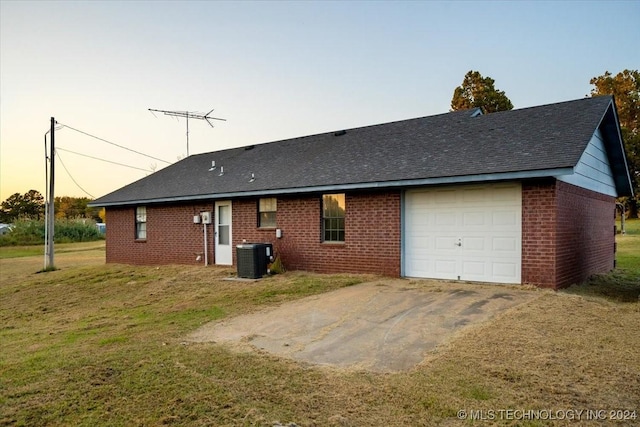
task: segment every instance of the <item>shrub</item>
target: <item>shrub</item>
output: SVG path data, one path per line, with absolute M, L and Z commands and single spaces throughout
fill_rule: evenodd
M 40 244 L 44 243 L 44 221 L 40 220 L 34 220 L 22 219 L 14 222 L 11 231 L 1 236 L 0 237 L 0 246 L 32 245 Z
M 57 243 L 65 243 L 82 242 L 100 240 L 104 239 L 104 237 L 97 228 L 94 221 L 89 219 L 60 219 L 55 221 L 55 228 L 54 241 Z M 45 225 L 43 220 L 18 220 L 13 224 L 14 226 L 11 231 L 0 237 L 0 246 L 35 245 L 44 244 L 45 236 Z
M 56 243 L 65 243 L 82 242 L 100 240 L 104 238 L 97 228 L 94 221 L 89 219 L 81 219 L 77 220 L 56 220 L 54 239 Z

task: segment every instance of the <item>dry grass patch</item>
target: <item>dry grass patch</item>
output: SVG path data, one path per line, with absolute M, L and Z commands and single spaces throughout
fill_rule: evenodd
M 511 408 L 567 409 L 577 408 L 608 409 L 637 409 L 640 402 L 640 354 L 637 350 L 640 340 L 635 325 L 639 324 L 640 312 L 636 304 L 619 305 L 603 301 L 588 301 L 580 297 L 548 292 L 543 297 L 498 316 L 494 321 L 470 330 L 439 354 L 425 369 L 449 369 L 467 372 L 459 376 L 466 391 L 460 390 L 460 405 L 486 409 Z
M 316 367 L 258 352 L 237 353 L 219 344 L 183 344 L 185 335 L 208 321 L 257 310 L 272 305 L 368 280 L 366 276 L 289 273 L 253 283 L 225 281 L 234 270 L 183 266 L 143 267 L 104 264 L 104 252 L 95 251 L 92 263 L 86 257 L 94 252 L 60 254 L 60 271 L 36 274 L 42 257 L 0 261 L 0 425 L 102 425 L 265 426 L 293 422 L 301 426 L 566 425 L 600 425 L 603 421 L 519 421 L 500 419 L 475 423 L 457 419 L 457 410 L 544 409 L 554 410 L 611 409 L 640 410 L 640 304 L 592 292 L 587 295 L 525 289 L 521 292 L 541 292 L 541 297 L 503 313 L 488 322 L 463 331 L 435 351 L 425 363 L 408 373 L 384 374 Z M 640 285 L 623 277 L 625 288 L 640 292 Z M 637 418 L 613 425 L 639 425 Z

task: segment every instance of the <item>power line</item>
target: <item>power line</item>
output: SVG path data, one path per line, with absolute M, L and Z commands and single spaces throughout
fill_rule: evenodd
M 67 169 L 58 152 L 59 148 L 55 150 L 55 151 L 61 164 L 71 179 L 75 184 L 78 188 L 88 195 L 93 199 L 95 199 L 96 198 L 84 189 L 84 188 L 80 186 Z
M 147 172 L 154 172 L 148 169 L 145 169 L 121 163 L 100 158 L 81 153 L 80 153 L 70 150 L 58 147 L 57 150 L 59 150 L 67 152 L 81 156 L 104 162 L 109 163 L 142 171 Z
M 120 148 L 152 159 L 163 162 L 167 164 L 171 164 L 171 162 L 151 156 L 129 148 L 123 146 L 104 139 L 91 134 L 72 127 L 67 125 L 62 124 L 64 127 L 85 135 Z

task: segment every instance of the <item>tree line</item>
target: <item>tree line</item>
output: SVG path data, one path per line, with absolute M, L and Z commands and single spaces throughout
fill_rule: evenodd
M 622 138 L 633 189 L 635 194 L 633 198 L 620 198 L 619 202 L 625 204 L 631 218 L 637 218 L 640 205 L 640 74 L 638 70 L 630 70 L 626 69 L 614 75 L 607 70 L 603 75 L 593 77 L 589 82 L 593 87 L 589 96 L 613 95 L 620 125 Z M 494 79 L 482 76 L 478 71 L 470 70 L 464 77 L 462 84 L 455 88 L 451 102 L 451 111 L 480 107 L 486 113 L 491 113 L 513 109 L 513 105 L 505 93 L 496 88 Z
M 12 223 L 20 219 L 31 220 L 42 220 L 45 216 L 45 200 L 41 193 L 33 189 L 23 194 L 15 193 L 10 196 L 0 204 L 0 223 Z M 66 196 L 63 196 L 54 198 L 54 207 L 56 219 L 73 219 L 84 218 L 91 219 L 96 222 L 104 222 L 104 209 L 86 206 L 92 199 L 84 197 L 79 198 Z

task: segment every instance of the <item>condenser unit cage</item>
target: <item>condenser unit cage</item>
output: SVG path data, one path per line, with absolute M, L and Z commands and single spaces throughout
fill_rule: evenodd
M 253 279 L 258 279 L 267 274 L 267 268 L 269 263 L 270 263 L 273 250 L 272 244 L 264 243 L 250 243 L 238 245 L 236 249 L 238 277 Z

